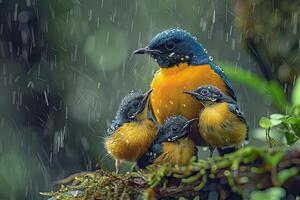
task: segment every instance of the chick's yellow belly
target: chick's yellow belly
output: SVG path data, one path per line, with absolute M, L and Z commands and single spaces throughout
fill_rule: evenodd
M 154 162 L 154 164 L 167 164 L 165 163 L 176 165 L 187 165 L 190 161 L 193 156 L 196 156 L 197 152 L 195 144 L 193 142 L 190 138 L 186 138 L 184 139 L 180 139 L 179 141 L 175 142 L 167 142 L 163 143 L 163 149 L 162 153 Z
M 151 84 L 151 87 L 153 90 L 150 101 L 155 115 L 159 123 L 162 124 L 166 118 L 175 115 L 181 115 L 189 119 L 193 118 L 198 117 L 198 113 L 201 107 L 202 109 L 202 104 L 183 92 L 189 90 L 194 90 L 199 87 L 205 85 L 213 85 L 217 87 L 221 90 L 226 93 L 225 85 L 222 79 L 211 69 L 209 65 L 193 66 L 189 66 L 186 64 L 180 64 L 179 66 L 175 66 L 170 68 L 163 68 L 155 75 L 153 80 Z
M 204 139 L 210 146 L 217 147 L 223 147 L 236 146 L 241 145 L 244 141 L 246 137 L 247 132 L 247 128 L 246 124 L 240 121 L 237 116 L 232 113 L 228 111 L 228 104 L 223 103 L 211 108 L 205 108 L 200 115 L 199 120 L 199 131 L 201 135 Z
M 138 160 L 141 156 L 145 154 L 150 146 L 154 140 L 157 132 L 156 127 L 152 121 L 148 120 L 142 120 L 144 121 L 137 122 L 125 123 L 118 129 L 116 131 L 112 136 L 105 141 L 105 145 L 107 150 L 109 154 L 116 159 L 130 161 L 134 161 Z

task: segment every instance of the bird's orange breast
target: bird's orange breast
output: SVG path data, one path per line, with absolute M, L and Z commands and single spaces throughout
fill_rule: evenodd
M 155 125 L 152 121 L 148 120 L 143 120 L 138 122 L 124 123 L 121 127 L 117 129 L 115 133 L 105 141 L 105 146 L 108 151 L 110 155 L 116 159 L 130 161 L 134 161 L 138 160 L 141 156 L 145 154 L 150 146 L 154 140 L 156 136 L 157 130 Z
M 159 123 L 162 124 L 166 118 L 175 115 L 181 115 L 189 119 L 198 117 L 199 110 L 202 108 L 202 104 L 183 92 L 189 90 L 194 90 L 200 86 L 207 85 L 213 85 L 217 87 L 226 94 L 226 90 L 225 85 L 221 77 L 213 71 L 209 65 L 194 66 L 190 66 L 185 63 L 169 68 L 161 68 L 155 75 L 151 84 L 151 88 L 153 89 L 150 100 L 153 108 L 153 111 Z
M 154 164 L 164 164 L 169 163 L 167 164 L 182 165 L 186 165 L 190 162 L 192 157 L 197 155 L 197 151 L 195 145 L 191 139 L 187 137 L 188 138 L 181 139 L 176 142 L 167 142 L 163 143 L 163 149 L 162 153 L 154 162 Z
M 246 137 L 247 133 L 247 125 L 241 121 L 239 118 L 229 111 L 228 104 L 226 103 L 219 103 L 219 104 L 205 108 L 201 113 L 199 117 L 199 131 L 204 139 L 210 146 L 217 147 L 239 146 L 243 143 Z

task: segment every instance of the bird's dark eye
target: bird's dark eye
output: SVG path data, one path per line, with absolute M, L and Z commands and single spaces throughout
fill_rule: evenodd
M 178 130 L 179 129 L 175 126 L 171 127 L 171 129 L 173 132 L 177 132 Z
M 165 48 L 168 50 L 170 50 L 174 49 L 175 45 L 176 44 L 172 41 L 167 41 L 165 44 Z
M 207 89 L 203 89 L 202 91 L 201 89 L 201 94 L 203 95 L 207 95 L 208 94 L 208 90 Z
M 139 102 L 138 101 L 134 101 L 136 102 L 133 102 L 133 106 L 135 107 L 139 106 Z

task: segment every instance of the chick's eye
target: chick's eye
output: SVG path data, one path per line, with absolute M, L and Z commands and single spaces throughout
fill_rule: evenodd
M 171 50 L 174 49 L 175 45 L 176 44 L 172 41 L 169 41 L 165 43 L 165 47 L 167 50 Z
M 139 106 L 139 102 L 137 101 L 136 100 L 133 104 L 134 108 L 135 107 Z
M 208 90 L 204 89 L 205 90 L 201 90 L 201 94 L 203 95 L 207 95 L 208 94 Z
M 171 129 L 173 132 L 177 132 L 178 128 L 176 126 L 172 126 L 174 127 L 171 127 Z

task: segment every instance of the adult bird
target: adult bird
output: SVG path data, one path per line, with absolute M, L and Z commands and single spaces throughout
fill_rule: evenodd
M 189 90 L 193 90 L 202 85 L 206 85 L 211 84 L 221 89 L 221 91 L 230 96 L 236 101 L 236 97 L 234 91 L 230 82 L 221 68 L 212 61 L 201 44 L 197 40 L 196 38 L 186 31 L 181 29 L 168 29 L 156 35 L 146 47 L 138 49 L 133 54 L 148 54 L 155 59 L 161 69 L 155 74 L 151 84 L 153 91 L 150 98 L 150 101 L 153 108 L 153 112 L 158 122 L 162 124 L 166 118 L 175 115 L 181 115 L 189 119 L 197 118 L 198 112 L 202 107 L 202 104 L 191 97 L 183 94 L 183 91 Z M 194 125 L 191 137 L 198 144 L 203 143 L 197 131 L 197 127 Z
M 190 129 L 190 125 L 197 119 L 188 120 L 181 116 L 173 116 L 165 120 L 164 124 L 160 128 L 156 137 L 156 138 L 146 154 L 138 160 L 137 164 L 139 168 L 144 168 L 149 165 L 154 164 L 166 164 L 179 165 L 179 166 L 183 165 L 187 165 L 191 160 L 193 156 L 197 157 L 197 150 L 196 146 L 192 140 L 188 136 Z
M 218 148 L 219 154 L 223 155 L 234 151 L 240 147 L 244 144 L 248 137 L 248 126 L 243 114 L 241 112 L 237 102 L 230 97 L 226 95 L 217 88 L 211 85 L 206 86 L 202 86 L 193 91 L 185 91 L 184 93 L 188 94 L 196 100 L 202 103 L 204 107 L 199 113 L 199 120 L 198 125 L 200 133 L 210 148 L 211 152 L 210 157 L 213 154 L 214 148 Z
M 116 173 L 118 173 L 120 167 L 121 161 L 136 161 L 147 152 L 148 149 L 154 140 L 157 132 L 156 124 L 148 116 L 149 112 L 148 107 L 149 107 L 148 102 L 149 96 L 153 90 L 149 90 L 149 91 L 145 93 L 137 92 L 132 92 L 125 96 L 122 101 L 119 107 L 115 118 L 112 122 L 111 126 L 108 130 L 108 136 L 105 142 L 105 146 L 108 152 L 115 160 Z

